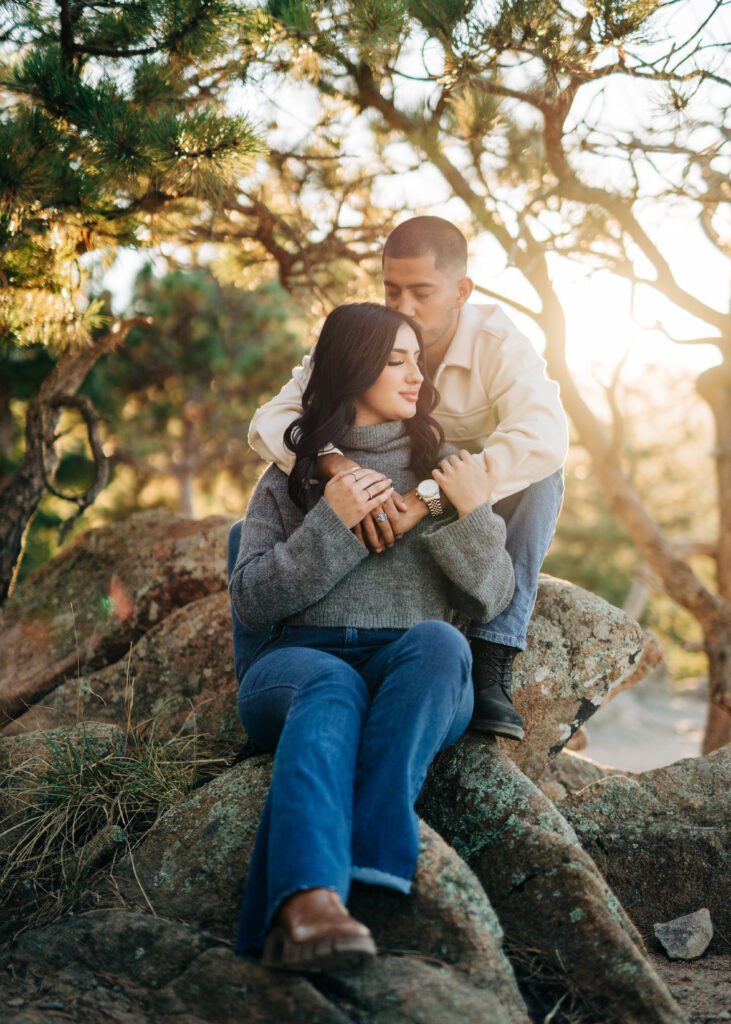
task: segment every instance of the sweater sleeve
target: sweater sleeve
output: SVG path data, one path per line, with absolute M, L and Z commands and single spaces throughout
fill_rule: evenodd
M 505 547 L 506 529 L 504 520 L 493 512 L 489 500 L 463 517 L 446 524 L 425 535 L 425 540 L 432 556 L 451 582 L 454 607 L 468 614 L 475 621 L 489 622 L 509 604 L 514 592 L 515 580 L 512 562 Z
M 235 612 L 242 624 L 253 629 L 267 628 L 315 603 L 323 597 L 369 553 L 343 522 L 323 496 L 305 516 L 302 523 L 287 536 L 279 505 L 271 487 L 262 479 L 252 497 L 242 529 L 238 557 L 229 581 L 229 592 Z
M 285 384 L 278 394 L 257 410 L 251 421 L 248 436 L 249 444 L 263 460 L 275 463 L 284 473 L 290 474 L 295 462 L 295 455 L 284 445 L 284 433 L 288 426 L 303 413 L 302 399 L 311 371 L 311 355 L 305 355 L 301 365 L 294 368 L 289 382 Z M 340 450 L 329 444 L 322 449 L 320 454 L 335 453 L 343 454 Z
M 535 350 L 530 342 L 501 311 L 492 317 L 487 329 L 492 336 L 492 343 L 483 347 L 480 358 L 480 372 L 487 397 L 496 419 L 496 427 L 487 440 L 484 450 L 494 459 L 497 471 L 497 483 L 491 499 L 492 503 L 517 492 L 550 475 L 563 465 L 567 456 L 569 437 L 567 419 L 561 404 L 559 384 L 546 376 L 546 362 Z

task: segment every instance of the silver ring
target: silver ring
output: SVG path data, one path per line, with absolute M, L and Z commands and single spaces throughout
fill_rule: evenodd
M 388 518 L 385 512 L 381 511 L 376 517 L 376 519 L 380 522 L 386 522 Z
M 353 471 L 349 471 L 348 475 L 353 475 L 354 477 L 354 481 L 358 481 L 357 471 L 355 470 L 351 470 Z
M 369 488 L 365 488 L 366 492 L 368 496 L 368 501 L 372 500 Z

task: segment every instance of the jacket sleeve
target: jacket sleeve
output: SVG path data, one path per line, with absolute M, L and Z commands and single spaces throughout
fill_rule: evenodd
M 323 597 L 369 553 L 323 497 L 305 516 L 302 522 L 288 537 L 277 500 L 266 480 L 262 478 L 253 495 L 242 527 L 239 553 L 229 581 L 229 593 L 234 610 L 241 623 L 255 630 L 267 628 L 315 603 Z
M 289 474 L 295 464 L 295 455 L 284 445 L 284 434 L 287 427 L 302 414 L 302 397 L 311 373 L 311 355 L 305 355 L 301 365 L 294 368 L 290 380 L 275 397 L 258 409 L 251 421 L 248 436 L 249 444 L 263 460 L 275 463 L 284 473 Z M 340 450 L 331 445 L 327 445 L 320 454 L 334 452 L 342 454 Z
M 492 336 L 481 352 L 480 371 L 487 398 L 493 409 L 497 426 L 488 439 L 484 450 L 496 461 L 497 483 L 491 501 L 495 502 L 549 476 L 563 465 L 567 456 L 569 439 L 567 420 L 560 399 L 559 383 L 546 377 L 546 362 L 535 350 L 527 337 L 500 311 L 499 318 L 491 318 L 485 329 Z
M 468 614 L 471 619 L 482 622 L 489 622 L 508 606 L 514 593 L 515 581 L 512 561 L 505 547 L 506 529 L 504 520 L 492 511 L 490 502 L 486 501 L 468 514 L 444 525 L 425 535 L 425 541 L 432 556 L 452 584 L 452 603 L 455 608 Z

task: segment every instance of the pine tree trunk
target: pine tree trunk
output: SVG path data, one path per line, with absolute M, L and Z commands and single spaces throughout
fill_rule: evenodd
M 65 352 L 42 384 L 37 395 L 30 401 L 26 419 L 25 437 L 26 445 L 22 464 L 0 491 L 0 606 L 12 595 L 28 532 L 38 507 L 46 492 L 46 479 L 51 480 L 58 466 L 59 458 L 54 445 L 56 428 L 61 414 L 59 403 L 64 397 L 74 395 L 83 382 L 89 370 L 100 356 L 120 345 L 131 327 L 141 322 L 140 318 L 132 318 L 118 323 L 105 338 L 88 347 Z

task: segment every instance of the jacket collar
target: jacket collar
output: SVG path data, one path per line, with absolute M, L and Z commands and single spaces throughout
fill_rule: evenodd
M 442 360 L 442 366 L 452 365 L 468 369 L 472 368 L 474 361 L 475 340 L 478 332 L 486 328 L 489 317 L 498 307 L 489 305 L 475 305 L 467 303 L 462 307 L 454 337 Z

